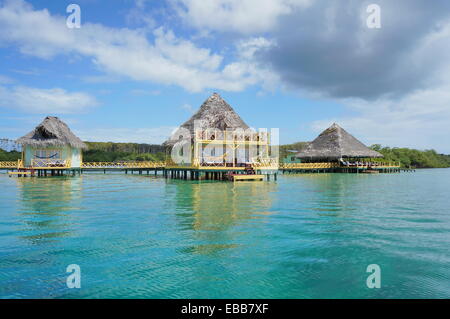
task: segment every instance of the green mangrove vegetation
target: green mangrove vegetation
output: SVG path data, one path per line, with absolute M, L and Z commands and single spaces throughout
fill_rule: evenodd
M 0 161 L 16 161 L 21 158 L 21 152 L 15 151 L 6 151 L 2 149 L 0 149 Z
M 149 144 L 127 143 L 99 142 L 85 142 L 88 146 L 88 150 L 83 152 L 83 160 L 86 162 L 104 162 L 127 161 L 160 161 L 165 160 L 164 149 L 161 145 Z
M 385 160 L 399 162 L 401 163 L 402 167 L 427 168 L 443 168 L 450 167 L 450 155 L 439 154 L 434 150 L 425 150 L 423 151 L 414 149 L 404 148 L 396 148 L 384 147 L 379 144 L 376 144 L 371 146 L 372 149 L 379 152 L 383 155 Z
M 83 154 L 83 160 L 86 162 L 103 162 L 126 161 L 162 161 L 165 160 L 164 149 L 161 145 L 151 144 L 125 143 L 101 142 L 86 142 L 89 148 Z M 440 154 L 433 150 L 419 150 L 407 148 L 388 147 L 376 144 L 371 146 L 372 149 L 377 151 L 384 155 L 384 160 L 391 161 L 400 162 L 403 167 L 426 168 L 439 168 L 450 167 L 450 155 Z M 281 159 L 292 153 L 288 151 L 299 150 L 307 145 L 307 142 L 296 142 L 298 143 L 280 145 L 279 155 Z M 15 161 L 21 158 L 21 153 L 17 151 L 6 151 L 0 148 L 0 161 Z

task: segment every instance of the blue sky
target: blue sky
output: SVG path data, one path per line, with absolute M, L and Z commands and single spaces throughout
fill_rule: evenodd
M 93 0 L 72 1 L 81 7 L 81 29 L 69 29 L 66 25 L 66 7 L 72 2 L 48 1 L 0 0 L 0 137 L 14 139 L 27 133 L 47 115 L 60 116 L 83 140 L 126 142 L 161 143 L 175 127 L 187 120 L 208 96 L 214 92 L 220 93 L 250 126 L 257 128 L 280 128 L 280 143 L 311 140 L 322 130 L 336 121 L 366 144 L 380 143 L 384 145 L 413 147 L 421 149 L 434 148 L 439 151 L 449 153 L 450 124 L 450 76 L 450 60 L 447 55 L 450 20 L 446 3 L 438 1 L 436 7 L 423 10 L 424 1 L 380 1 L 382 28 L 370 30 L 366 24 L 368 4 L 374 2 L 352 1 L 337 6 L 336 1 L 306 0 L 172 0 L 168 1 L 140 0 L 107 1 Z

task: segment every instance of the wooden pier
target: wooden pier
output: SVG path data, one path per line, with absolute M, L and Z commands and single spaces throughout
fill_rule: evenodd
M 264 180 L 264 175 L 254 174 L 245 175 L 243 174 L 237 174 L 239 175 L 234 175 L 232 176 L 232 180 L 236 182 L 237 181 L 260 181 Z
M 248 165 L 234 166 L 225 164 L 219 165 L 201 165 L 197 164 L 189 165 L 176 165 L 172 163 L 163 161 L 157 162 L 146 161 L 140 162 L 83 162 L 80 168 L 54 167 L 24 167 L 20 160 L 16 162 L 0 162 L 0 170 L 8 170 L 8 176 L 35 176 L 39 177 L 52 176 L 73 175 L 96 171 L 105 173 L 116 171 L 121 171 L 127 174 L 145 174 L 162 175 L 168 179 L 197 180 L 242 180 L 265 179 L 270 180 L 272 176 L 275 181 L 279 172 L 286 174 L 314 173 L 398 173 L 403 171 L 410 172 L 415 169 L 401 168 L 400 163 L 380 163 L 376 165 L 367 165 L 343 166 L 338 163 L 334 163 L 330 162 L 326 163 L 257 163 Z
M 415 169 L 402 168 L 400 163 L 388 162 L 381 162 L 359 165 L 343 165 L 337 162 L 327 162 L 323 163 L 286 163 L 280 164 L 279 170 L 284 174 L 297 173 L 359 173 L 398 173 L 404 171 L 412 172 Z

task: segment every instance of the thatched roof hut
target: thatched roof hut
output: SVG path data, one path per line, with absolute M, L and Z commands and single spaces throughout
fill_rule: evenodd
M 24 146 L 40 147 L 43 148 L 51 147 L 70 146 L 79 149 L 87 149 L 87 145 L 81 141 L 78 137 L 73 134 L 67 125 L 57 117 L 48 116 L 32 131 L 26 135 L 18 139 L 16 142 Z
M 213 93 L 201 106 L 199 110 L 187 121 L 182 124 L 179 128 L 184 128 L 190 130 L 192 137 L 194 133 L 194 128 L 199 129 L 216 128 L 224 131 L 227 129 L 236 129 L 240 128 L 244 129 L 248 129 L 249 127 L 226 101 L 217 93 Z M 175 144 L 178 140 L 176 131 L 163 145 L 170 146 Z
M 367 147 L 362 143 L 335 123 L 325 130 L 313 141 L 306 147 L 296 154 L 296 157 L 303 159 L 308 159 L 312 160 L 321 159 L 359 158 L 374 158 L 383 157 L 383 155 Z

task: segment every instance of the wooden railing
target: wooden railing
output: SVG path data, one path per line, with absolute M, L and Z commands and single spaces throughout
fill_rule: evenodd
M 194 134 L 196 142 L 207 143 L 221 143 L 227 144 L 230 142 L 234 142 L 240 144 L 245 144 L 249 143 L 254 144 L 267 144 L 270 140 L 270 134 L 267 132 L 257 132 L 245 130 L 240 130 L 232 131 L 216 129 L 209 129 L 204 130 L 196 130 Z
M 199 162 L 198 159 L 194 159 L 192 163 L 175 163 L 170 159 L 166 161 L 165 166 L 169 168 L 189 168 L 196 169 L 203 168 L 232 170 L 233 169 L 245 169 L 245 163 L 236 164 L 224 162 L 223 156 L 218 156 L 216 157 L 207 157 L 203 158 L 204 162 Z M 278 160 L 269 158 L 258 159 L 250 161 L 250 165 L 255 169 L 267 169 L 274 170 L 278 169 Z
M 277 159 L 269 158 L 264 158 L 262 159 L 258 159 L 254 161 L 251 162 L 252 167 L 256 169 L 260 168 L 269 169 L 278 169 L 279 167 L 279 163 Z
M 141 162 L 83 162 L 80 168 L 87 169 L 140 169 L 161 168 L 165 167 L 166 163 L 164 162 L 158 162 L 145 161 Z
M 0 162 L 0 168 L 5 169 L 9 168 L 13 169 L 14 168 L 18 168 L 18 162 L 16 161 L 4 161 Z
M 375 168 L 373 169 L 382 168 L 400 168 L 400 163 L 392 163 L 394 162 L 387 163 L 379 162 L 366 165 L 353 165 L 345 166 L 338 163 L 328 162 L 322 163 L 280 163 L 280 169 L 316 169 L 339 168 Z
M 211 167 L 227 169 L 235 168 L 223 163 L 213 163 L 201 164 L 196 161 L 194 163 L 178 164 L 171 161 L 161 162 L 163 161 L 155 162 L 148 161 L 144 162 L 86 162 L 82 163 L 81 168 L 86 169 L 150 169 L 170 167 L 185 168 L 183 167 L 196 169 L 204 167 Z M 400 168 L 400 163 L 396 163 L 392 162 L 388 163 L 377 163 L 377 165 L 373 165 L 343 166 L 338 163 L 280 163 L 275 159 L 260 159 L 251 164 L 254 169 L 295 169 L 304 170 L 313 169 L 344 168 L 372 168 L 377 169 Z M 32 162 L 32 167 L 28 168 L 42 169 L 49 168 L 70 168 L 71 163 L 68 159 L 64 164 L 64 166 L 56 166 L 46 162 L 47 166 L 39 166 L 46 164 L 36 161 Z M 0 161 L 0 169 L 8 169 L 25 168 L 21 160 L 16 161 Z
M 341 166 L 337 163 L 333 163 L 326 162 L 322 163 L 281 163 L 280 166 L 281 169 L 319 169 L 334 168 L 339 167 Z
M 49 168 L 59 168 L 63 169 L 67 168 L 71 168 L 71 160 L 65 160 L 45 159 L 32 159 L 31 162 L 31 167 L 29 168 L 37 168 L 35 169 L 44 168 L 42 169 Z

